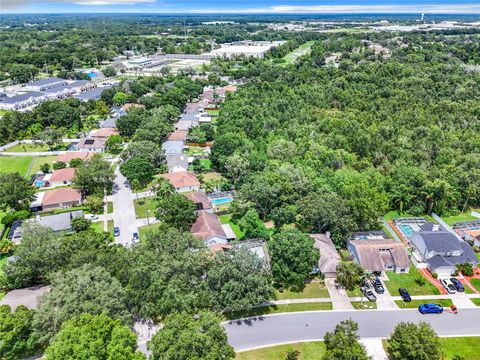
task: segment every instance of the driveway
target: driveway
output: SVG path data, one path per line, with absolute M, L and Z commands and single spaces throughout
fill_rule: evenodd
M 455 314 L 445 312 L 439 315 L 421 315 L 416 309 L 392 310 L 332 311 L 301 312 L 287 314 L 269 315 L 227 322 L 222 324 L 226 331 L 230 344 L 237 350 L 244 350 L 254 348 L 270 346 L 281 343 L 289 343 L 301 341 L 321 340 L 327 331 L 332 331 L 340 321 L 351 319 L 359 323 L 359 337 L 364 338 L 387 338 L 397 323 L 404 321 L 416 322 L 427 321 L 440 336 L 464 336 L 468 335 L 480 336 L 480 308 L 476 309 L 464 309 Z
M 382 284 L 385 290 L 384 294 L 379 294 L 374 291 L 376 290 L 372 290 L 375 294 L 377 297 L 377 309 L 382 310 L 394 309 L 398 309 L 398 307 L 385 284 L 385 283 L 382 278 Z
M 50 291 L 50 286 L 35 286 L 33 287 L 25 288 L 9 291 L 0 301 L 0 305 L 9 305 L 14 311 L 18 306 L 23 305 L 31 309 L 36 309 L 38 305 L 38 300 L 40 296 Z
M 128 181 L 120 172 L 118 166 L 115 171 L 115 177 L 112 196 L 113 208 L 113 214 L 114 226 L 120 228 L 120 236 L 115 237 L 115 242 L 128 247 L 132 245 L 132 237 L 134 232 L 138 232 L 132 192 Z
M 333 310 L 352 310 L 354 309 L 350 301 L 346 292 L 344 288 L 336 288 L 334 284 L 335 279 L 327 278 L 325 280 L 325 284 L 329 293 L 332 304 Z

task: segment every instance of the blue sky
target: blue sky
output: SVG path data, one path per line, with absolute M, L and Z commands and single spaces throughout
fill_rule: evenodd
M 0 0 L 0 12 L 46 13 L 62 13 L 67 12 L 76 13 L 80 12 L 85 13 L 117 12 L 130 13 L 257 13 L 261 14 L 276 13 L 408 13 L 449 13 L 480 14 L 480 0 L 474 0 L 356 0 L 272 0 Z

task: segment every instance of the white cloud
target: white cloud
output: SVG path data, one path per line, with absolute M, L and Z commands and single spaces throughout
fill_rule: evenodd
M 73 3 L 81 5 L 131 5 L 143 3 L 153 3 L 156 1 L 154 0 L 74 0 Z
M 314 5 L 310 6 L 294 5 L 281 5 L 264 8 L 236 9 L 194 9 L 190 12 L 197 13 L 228 13 L 232 14 L 239 13 L 255 13 L 259 14 L 266 13 L 292 14 L 305 13 L 396 13 L 420 13 L 457 14 L 480 14 L 480 4 L 453 4 L 419 4 L 397 5 Z
M 46 0 L 42 1 L 36 0 L 0 0 L 0 10 L 19 10 L 29 5 L 41 5 L 42 3 L 47 4 L 72 4 L 72 3 L 76 4 L 89 6 L 96 5 L 125 5 L 146 4 L 150 4 L 155 3 L 156 0 Z

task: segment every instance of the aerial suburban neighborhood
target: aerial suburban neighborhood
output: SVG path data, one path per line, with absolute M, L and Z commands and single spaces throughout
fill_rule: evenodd
M 385 1 L 383 5 L 349 1 L 320 5 L 309 1 L 241 3 L 149 1 L 16 2 L 7 0 L 0 19 L 0 359 L 251 360 L 294 359 L 359 360 L 480 360 L 480 8 L 471 1 L 431 3 Z

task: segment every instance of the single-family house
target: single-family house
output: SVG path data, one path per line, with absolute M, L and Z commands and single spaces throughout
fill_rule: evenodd
M 189 162 L 188 161 L 188 156 L 185 154 L 181 153 L 179 154 L 174 154 L 166 155 L 166 161 L 169 173 L 170 172 L 178 172 L 187 171 L 188 169 Z
M 210 250 L 214 253 L 221 252 L 227 252 L 233 249 L 245 249 L 258 257 L 262 261 L 264 268 L 270 268 L 270 258 L 268 248 L 266 241 L 259 239 L 252 239 L 248 240 L 231 242 L 227 244 L 215 244 L 210 246 Z
M 199 191 L 200 187 L 200 183 L 198 179 L 194 173 L 186 171 L 182 172 L 175 172 L 163 174 L 159 175 L 168 180 L 178 193 L 188 192 L 193 191 Z
M 90 137 L 95 138 L 107 139 L 112 135 L 119 135 L 119 133 L 116 129 L 108 127 L 106 128 L 101 128 L 93 130 L 90 134 Z
M 194 123 L 192 121 L 188 120 L 179 120 L 179 121 L 175 123 L 175 130 L 178 131 L 187 131 L 187 133 L 190 128 L 194 127 Z
M 144 105 L 133 103 L 126 103 L 120 108 L 124 111 L 127 112 L 134 108 L 144 108 Z
M 414 232 L 410 238 L 410 244 L 413 248 L 427 264 L 427 267 L 431 273 L 435 273 L 440 277 L 448 277 L 456 271 L 456 265 L 467 263 L 471 263 L 475 268 L 478 264 L 478 259 L 472 248 L 467 242 L 460 240 L 453 234 L 440 228 L 439 230 L 423 230 L 418 232 Z
M 480 219 L 476 220 L 458 222 L 454 223 L 452 227 L 454 231 L 466 241 L 476 246 L 480 246 Z
M 204 192 L 198 191 L 196 192 L 190 192 L 185 194 L 186 197 L 193 202 L 194 202 L 197 208 L 197 211 L 201 211 L 212 212 L 212 204 L 210 200 Z
M 62 169 L 55 170 L 51 173 L 46 175 L 43 179 L 45 187 L 54 187 L 66 185 L 71 185 L 75 174 L 75 168 L 64 168 Z
M 90 152 L 74 151 L 69 151 L 64 153 L 57 156 L 55 161 L 58 162 L 63 162 L 67 164 L 67 166 L 72 159 L 76 159 L 78 158 L 84 161 L 85 161 L 92 157 L 94 155 Z
M 79 151 L 98 152 L 102 152 L 103 150 L 104 152 L 106 139 L 100 138 L 82 138 L 75 146 L 75 148 Z
M 165 154 L 166 155 L 182 154 L 184 145 L 184 141 L 166 141 L 162 143 L 161 147 Z
M 217 215 L 208 212 L 200 211 L 196 222 L 192 225 L 191 230 L 192 235 L 202 240 L 206 246 L 209 246 L 228 243 L 227 236 L 224 231 L 221 223 Z
M 44 210 L 58 208 L 66 208 L 82 204 L 82 197 L 80 189 L 64 188 L 60 188 L 36 193 L 36 199 L 31 205 L 31 210 Z
M 181 141 L 185 142 L 187 139 L 188 131 L 180 130 L 173 132 L 168 138 L 169 141 Z
M 100 127 L 103 128 L 116 128 L 116 119 L 112 117 L 110 117 L 106 119 L 99 122 Z
M 83 217 L 83 210 L 76 210 L 78 211 L 67 212 L 59 214 L 47 216 L 41 216 L 37 215 L 35 218 L 24 220 L 18 220 L 13 223 L 7 236 L 7 238 L 15 243 L 19 243 L 22 238 L 22 226 L 26 223 L 30 223 L 34 222 L 39 224 L 50 229 L 55 232 L 70 231 L 71 229 L 71 221 L 76 218 Z
M 404 245 L 400 242 L 389 239 L 358 239 L 356 240 L 349 240 L 347 244 L 347 249 L 353 257 L 355 261 L 363 267 L 367 272 L 374 273 L 381 273 L 387 271 L 393 271 L 397 273 L 409 273 L 410 259 Z
M 336 278 L 336 273 L 337 265 L 340 263 L 341 259 L 330 237 L 330 233 L 322 233 L 318 234 L 309 234 L 315 240 L 314 247 L 318 249 L 320 253 L 320 257 L 318 261 L 318 270 L 323 274 L 325 278 Z

